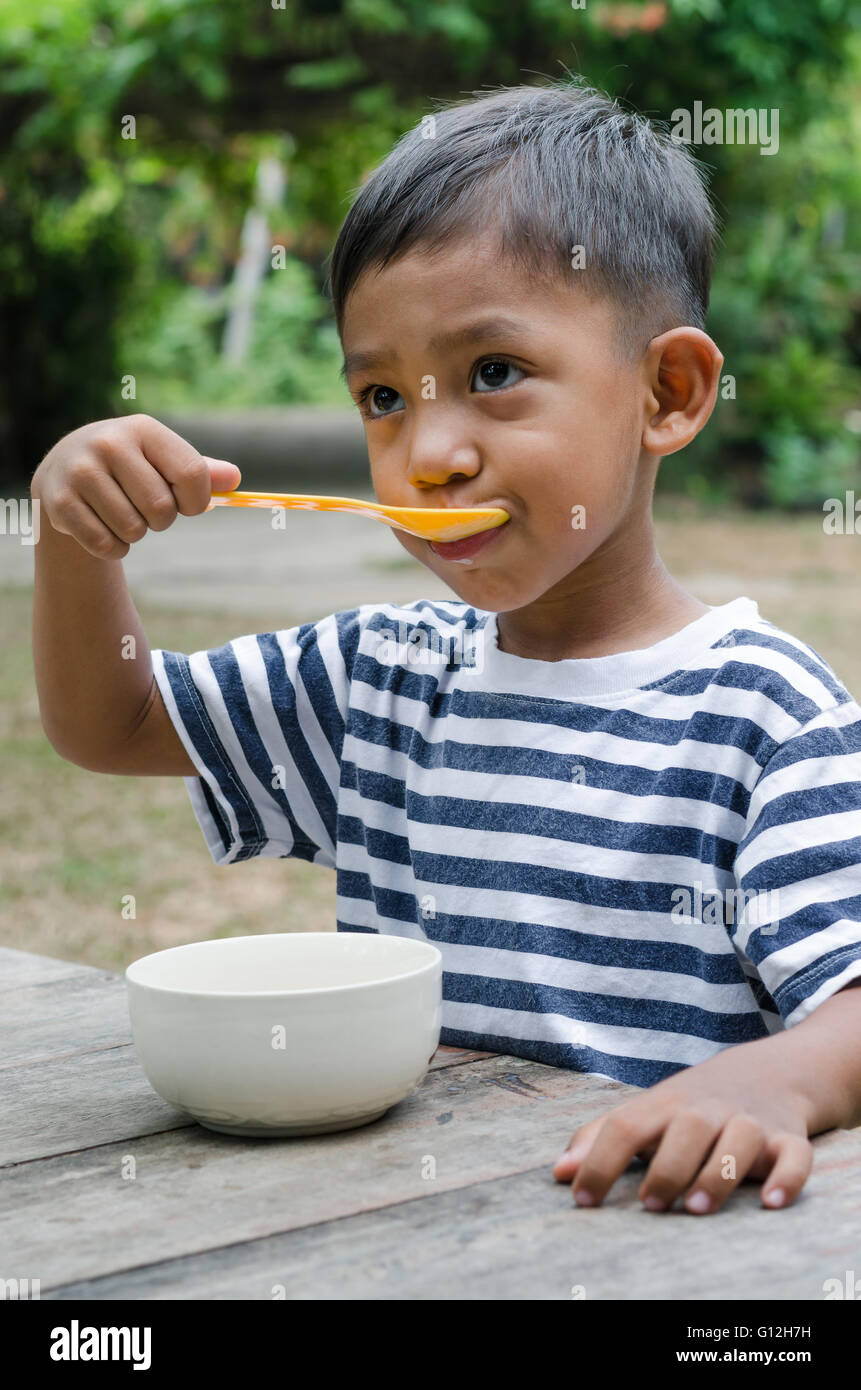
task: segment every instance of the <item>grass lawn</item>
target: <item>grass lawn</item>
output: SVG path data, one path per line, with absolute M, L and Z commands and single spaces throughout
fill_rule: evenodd
M 0 944 L 117 970 L 149 951 L 195 939 L 266 931 L 334 929 L 335 873 L 297 860 L 257 860 L 217 869 L 211 862 L 180 779 L 111 777 L 90 773 L 63 761 L 46 741 L 39 719 L 30 652 L 30 594 L 9 588 L 2 593 L 0 629 L 4 659 L 0 673 L 0 743 L 4 768 L 0 839 Z M 861 697 L 861 652 L 856 644 L 861 582 L 861 536 L 824 536 L 820 516 L 788 517 L 769 514 L 710 513 L 691 504 L 659 500 L 656 512 L 659 549 L 670 571 L 703 602 L 721 603 L 743 592 L 758 601 L 762 615 L 812 645 L 831 665 L 856 698 Z M 239 633 L 268 630 L 272 622 L 252 613 L 226 619 L 215 614 L 163 613 L 141 605 L 141 614 L 151 645 L 189 651 L 218 645 Z M 123 918 L 123 898 L 135 897 L 135 919 Z M 323 614 L 304 610 L 291 616 L 292 623 Z
M 0 944 L 117 970 L 149 951 L 195 939 L 269 931 L 334 929 L 335 873 L 297 860 L 253 860 L 235 866 L 215 867 L 196 824 L 182 778 L 131 778 L 91 773 L 62 760 L 53 750 L 41 729 L 32 671 L 30 639 L 31 598 L 27 592 L 6 590 L 2 596 L 0 627 L 5 658 L 0 679 L 0 742 L 5 776 L 0 821 Z M 150 645 L 189 651 L 216 645 L 242 632 L 269 629 L 272 622 L 226 620 L 212 614 L 164 614 L 139 606 Z M 134 896 L 135 919 L 122 917 L 125 895 Z

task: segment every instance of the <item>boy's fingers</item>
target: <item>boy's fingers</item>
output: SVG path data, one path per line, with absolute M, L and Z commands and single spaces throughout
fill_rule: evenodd
M 171 488 L 178 512 L 185 516 L 198 515 L 207 509 L 212 490 L 227 490 L 236 487 L 240 471 L 225 461 L 214 460 L 216 480 L 206 459 L 186 440 L 152 417 L 142 415 L 134 417 L 137 442 L 147 460 Z
M 239 487 L 241 480 L 241 472 L 237 465 L 231 462 L 204 456 L 210 471 L 212 491 L 231 491 Z
M 639 1198 L 648 1209 L 657 1211 L 669 1208 L 678 1196 L 697 1176 L 711 1153 L 723 1127 L 724 1117 L 698 1110 L 681 1109 L 669 1122 L 638 1191 Z
M 649 1111 L 629 1104 L 612 1112 L 607 1116 L 588 1153 L 579 1165 L 572 1188 L 575 1201 L 582 1206 L 598 1206 L 615 1181 L 627 1168 L 634 1157 L 664 1129 L 667 1119 L 656 1107 Z
M 708 1160 L 693 1180 L 685 1197 L 685 1208 L 693 1214 L 702 1215 L 719 1210 L 732 1193 L 747 1176 L 766 1143 L 766 1136 L 760 1123 L 751 1116 L 738 1114 L 732 1116 L 720 1134 Z
M 166 530 L 177 517 L 177 503 L 171 488 L 159 473 L 153 468 L 142 467 L 140 455 L 130 448 L 127 452 L 117 453 L 111 460 L 111 475 L 128 500 L 144 520 L 147 528 L 157 531 Z M 140 539 L 127 535 L 126 539 Z
M 129 545 L 119 540 L 87 503 L 78 496 L 62 500 L 58 518 L 51 517 L 51 526 L 63 534 L 71 535 L 81 547 L 95 558 L 104 559 L 123 559 L 129 550 Z
M 601 1116 L 576 1130 L 565 1151 L 556 1162 L 552 1170 L 557 1182 L 569 1182 L 573 1177 L 579 1163 L 588 1151 L 606 1116 Z
M 809 1139 L 800 1135 L 788 1134 L 780 1138 L 777 1160 L 761 1192 L 763 1204 L 768 1207 L 777 1208 L 790 1204 L 799 1194 L 811 1172 L 813 1161 L 813 1149 Z
M 108 473 L 102 472 L 79 482 L 79 497 L 103 523 L 118 541 L 129 545 L 143 538 L 147 531 L 147 522 L 129 498 L 120 483 Z

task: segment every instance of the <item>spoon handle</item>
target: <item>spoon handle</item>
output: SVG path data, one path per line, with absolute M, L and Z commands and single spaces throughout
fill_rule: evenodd
M 316 510 L 326 510 L 331 502 L 348 502 L 351 509 L 358 508 L 363 509 L 365 504 L 357 500 L 328 498 L 309 495 L 254 491 L 237 491 L 233 492 L 212 492 L 210 506 L 224 505 L 229 506 L 246 507 L 250 506 L 300 508 Z

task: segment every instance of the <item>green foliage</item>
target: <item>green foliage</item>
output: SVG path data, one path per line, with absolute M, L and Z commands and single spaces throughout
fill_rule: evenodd
M 824 498 L 832 496 L 842 497 L 846 491 L 857 487 L 859 482 L 859 438 L 846 429 L 835 432 L 823 442 L 820 438 L 799 436 L 789 427 L 768 433 L 764 437 L 767 459 L 764 470 L 765 493 L 772 504 L 789 508 L 807 505 L 821 508 Z
M 719 398 L 712 422 L 689 449 L 664 461 L 661 478 L 700 497 L 745 497 L 789 506 L 820 497 L 825 480 L 858 479 L 858 437 L 844 423 L 861 398 L 861 114 L 861 45 L 858 0 L 815 0 L 783 6 L 769 0 L 591 0 L 579 11 L 563 0 L 439 0 L 261 0 L 4 0 L 0 13 L 0 110 L 8 136 L 0 156 L 0 439 L 9 465 L 28 473 L 54 438 L 85 419 L 121 410 L 120 380 L 131 372 L 139 385 L 134 407 L 344 400 L 337 376 L 338 352 L 322 290 L 327 252 L 353 192 L 400 134 L 433 104 L 480 87 L 562 77 L 567 68 L 664 123 L 694 104 L 779 111 L 780 153 L 765 157 L 752 145 L 699 147 L 724 224 L 709 326 L 736 384 L 735 398 Z M 287 197 L 271 217 L 272 241 L 288 247 L 288 268 L 270 272 L 261 291 L 251 355 L 241 369 L 227 367 L 219 355 L 228 295 L 259 158 L 277 148 L 289 170 Z M 136 119 L 136 139 L 122 139 L 122 121 Z
M 0 201 L 0 441 L 0 468 L 4 480 L 29 478 L 50 445 L 77 424 L 117 413 L 112 407 L 111 386 L 116 369 L 116 338 L 125 291 L 134 265 L 127 230 L 115 209 L 92 221 L 85 231 L 58 227 L 56 244 L 38 233 L 42 219 L 24 198 Z
M 246 362 L 235 366 L 224 361 L 219 352 L 230 295 L 228 290 L 206 290 L 196 285 L 176 290 L 163 305 L 138 348 L 129 340 L 125 348 L 137 385 L 136 408 L 150 409 L 148 402 L 157 398 L 161 407 L 204 406 L 264 406 L 276 403 L 350 404 L 340 374 L 341 354 L 335 326 L 327 316 L 311 271 L 295 258 L 289 258 L 285 266 L 272 272 L 263 285 L 255 313 L 252 349 Z

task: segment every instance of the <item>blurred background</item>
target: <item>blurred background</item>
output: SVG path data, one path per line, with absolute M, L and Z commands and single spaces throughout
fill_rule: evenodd
M 363 429 L 339 375 L 340 351 L 324 287 L 327 254 L 354 192 L 400 134 L 445 100 L 485 87 L 577 75 L 667 125 L 678 108 L 751 108 L 779 113 L 779 151 L 765 156 L 752 144 L 696 144 L 723 227 L 708 327 L 724 354 L 728 385 L 696 443 L 661 464 L 656 515 L 660 550 L 673 573 L 706 603 L 750 594 L 766 617 L 811 642 L 859 697 L 861 666 L 857 645 L 861 536 L 823 533 L 823 503 L 861 485 L 861 8 L 849 0 L 436 0 L 2 0 L 0 11 L 0 461 L 4 497 L 23 497 L 39 459 L 60 436 L 91 419 L 143 411 L 166 421 L 206 452 L 239 463 L 246 485 L 369 496 Z M 0 670 L 0 731 L 5 785 L 0 894 L 0 941 L 115 968 L 147 950 L 200 936 L 332 925 L 334 877 L 301 863 L 261 861 L 215 870 L 177 780 L 104 778 L 61 762 L 42 734 L 33 684 L 29 631 L 32 549 L 0 534 L 3 664 Z M 367 601 L 445 594 L 438 580 L 412 562 L 385 527 L 347 517 L 289 514 L 287 531 L 272 533 L 268 514 L 222 510 L 144 538 L 124 563 L 152 645 L 190 651 Z M 119 902 L 133 896 L 136 916 L 121 917 Z

